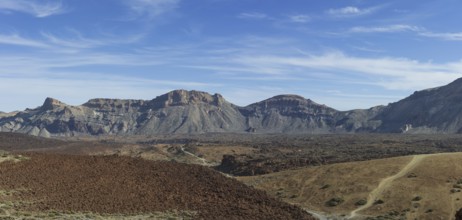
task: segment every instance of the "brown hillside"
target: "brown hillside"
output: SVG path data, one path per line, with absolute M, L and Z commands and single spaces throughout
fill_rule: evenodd
M 24 154 L 31 159 L 18 162 L 7 161 L 0 164 L 0 191 L 15 192 L 10 195 L 0 195 L 0 200 L 21 201 L 16 208 L 23 211 L 40 212 L 45 212 L 54 210 L 62 212 L 88 212 L 106 214 L 134 214 L 159 212 L 176 210 L 197 212 L 195 218 L 202 219 L 315 219 L 301 209 L 269 197 L 265 192 L 253 189 L 235 180 L 224 176 L 206 167 L 169 162 L 151 161 L 126 157 L 110 156 L 78 156 L 34 154 Z

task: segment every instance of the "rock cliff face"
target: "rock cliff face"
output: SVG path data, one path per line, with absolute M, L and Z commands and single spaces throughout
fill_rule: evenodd
M 136 133 L 141 134 L 164 133 L 195 133 L 218 132 L 239 132 L 245 130 L 244 118 L 240 113 L 238 107 L 228 102 L 220 94 L 211 95 L 207 93 L 195 91 L 176 90 L 151 100 L 146 106 L 142 114 L 137 119 L 139 126 Z
M 374 119 L 382 121 L 381 126 L 376 130 L 379 132 L 394 132 L 417 133 L 462 133 L 462 79 L 459 79 L 445 86 L 416 92 L 410 96 L 402 100 L 385 107 L 381 113 L 377 115 Z
M 195 91 L 176 90 L 149 101 L 139 100 L 99 99 L 93 99 L 80 106 L 70 106 L 51 98 L 47 98 L 42 106 L 34 109 L 28 109 L 11 116 L 0 117 L 0 131 L 7 132 L 17 132 L 46 137 L 57 136 L 95 135 L 118 134 L 151 134 L 184 133 L 227 132 L 236 132 L 245 131 L 245 119 L 241 114 L 238 107 L 228 102 L 219 94 L 211 95 L 207 93 Z
M 446 86 L 416 92 L 407 98 L 387 106 L 379 106 L 368 109 L 347 111 L 339 111 L 296 95 L 281 95 L 244 107 L 240 107 L 228 102 L 220 95 L 196 91 L 176 90 L 149 100 L 92 99 L 80 106 L 71 106 L 51 98 L 47 98 L 41 107 L 13 113 L 0 113 L 0 131 L 7 132 L 17 132 L 46 137 L 55 136 L 141 134 L 198 133 L 218 132 L 253 133 L 305 133 L 309 134 L 324 133 L 353 133 L 364 132 L 409 133 L 462 133 L 462 78 Z
M 324 105 L 318 104 L 308 99 L 294 95 L 280 95 L 263 101 L 258 103 L 253 104 L 241 109 L 242 114 L 245 116 L 247 125 L 250 132 L 275 133 L 285 132 L 286 133 L 327 133 L 332 132 L 335 124 L 335 115 L 339 112 Z

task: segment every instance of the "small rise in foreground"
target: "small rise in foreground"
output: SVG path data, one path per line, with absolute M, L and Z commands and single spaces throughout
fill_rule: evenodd
M 54 212 L 63 213 L 98 213 L 102 215 L 117 214 L 132 215 L 179 211 L 192 214 L 182 217 L 197 219 L 305 219 L 310 220 L 314 218 L 300 208 L 272 198 L 262 191 L 254 189 L 205 167 L 171 162 L 151 161 L 127 157 L 111 156 L 84 156 L 52 155 L 29 153 L 24 155 L 27 159 L 19 162 L 7 161 L 0 163 L 0 203 L 7 203 L 14 204 L 14 210 L 6 210 L 10 216 L 20 215 L 37 215 Z M 3 205 L 0 209 L 4 210 Z

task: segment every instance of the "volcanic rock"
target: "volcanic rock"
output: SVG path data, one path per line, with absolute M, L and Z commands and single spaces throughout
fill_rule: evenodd
M 348 111 L 338 111 L 334 109 L 296 95 L 279 95 L 260 102 L 243 107 L 237 106 L 227 101 L 219 94 L 212 95 L 204 92 L 197 91 L 175 90 L 150 100 L 93 99 L 80 106 L 73 106 L 67 105 L 55 99 L 47 98 L 41 107 L 13 113 L 0 113 L 0 131 L 9 132 L 17 132 L 43 136 L 116 135 L 135 134 L 148 135 L 153 134 L 230 132 L 237 133 L 301 133 L 314 134 L 337 133 L 362 133 L 366 132 L 395 133 L 462 133 L 462 78 L 446 86 L 416 92 L 412 95 L 400 101 L 384 106 L 378 106 L 367 109 L 360 109 Z

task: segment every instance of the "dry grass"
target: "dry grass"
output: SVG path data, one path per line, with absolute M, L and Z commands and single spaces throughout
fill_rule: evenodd
M 201 146 L 197 146 L 195 152 L 196 155 L 200 155 L 205 159 L 213 163 L 220 163 L 223 157 L 223 155 L 239 155 L 243 154 L 248 155 L 252 155 L 258 152 L 258 149 L 253 148 L 248 146 L 232 145 L 203 145 Z
M 0 151 L 0 163 L 8 161 L 19 162 L 25 160 L 29 159 L 28 158 L 18 154 L 11 154 L 8 152 L 4 151 Z
M 331 213 L 337 216 L 349 216 L 351 212 L 359 207 L 358 202 L 370 198 L 369 194 L 377 188 L 382 180 L 395 175 L 411 161 L 413 156 L 337 164 L 286 171 L 261 176 L 247 177 L 239 177 L 240 180 L 257 188 L 262 189 L 291 203 L 298 204 L 307 209 L 319 211 L 325 213 Z M 462 153 L 453 153 L 451 154 L 434 154 L 421 159 L 415 167 L 411 167 L 409 171 L 383 186 L 380 190 L 373 205 L 369 208 L 359 211 L 361 216 L 385 216 L 395 219 L 453 219 L 456 211 L 462 207 L 462 193 L 456 191 L 462 186 Z M 340 198 L 344 201 L 335 206 L 330 206 L 325 203 L 334 198 Z M 380 199 L 384 204 L 377 204 Z

